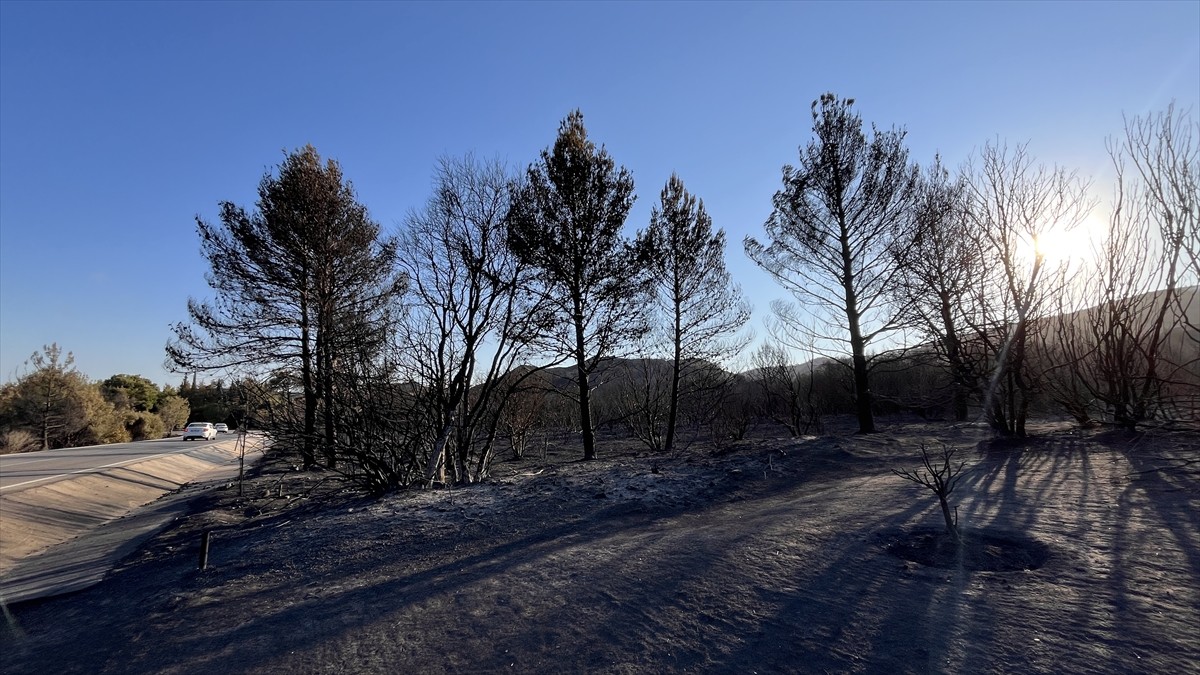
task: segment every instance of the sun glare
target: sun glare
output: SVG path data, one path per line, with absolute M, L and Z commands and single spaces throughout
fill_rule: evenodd
M 1038 256 L 1049 262 L 1059 262 L 1073 259 L 1074 255 L 1071 233 L 1049 230 L 1036 236 L 1034 240 L 1034 248 Z
M 1034 238 L 1033 248 L 1036 253 L 1045 263 L 1078 265 L 1094 258 L 1094 245 L 1098 238 L 1103 236 L 1103 222 L 1095 216 L 1091 216 L 1069 231 L 1051 228 L 1040 233 Z

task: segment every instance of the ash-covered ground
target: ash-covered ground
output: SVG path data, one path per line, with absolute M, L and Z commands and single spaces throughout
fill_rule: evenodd
M 759 437 L 718 448 L 700 443 L 672 457 L 647 454 L 628 438 L 602 444 L 599 461 L 581 462 L 575 444 L 553 443 L 522 460 L 497 460 L 490 481 L 463 489 L 413 491 L 372 499 L 344 491 L 326 474 L 294 471 L 283 455 L 269 457 L 238 498 L 236 489 L 218 490 L 199 500 L 194 511 L 124 562 L 99 586 L 73 595 L 11 607 L 0 643 L 4 673 L 438 672 L 1199 672 L 1200 657 L 1200 435 L 1185 432 L 1113 433 L 1044 425 L 1025 443 L 997 442 L 979 425 L 884 422 L 878 435 L 807 438 Z M 938 542 L 941 514 L 932 494 L 890 472 L 918 465 L 920 443 L 960 446 L 967 469 L 954 495 L 965 543 L 956 554 Z M 208 570 L 196 570 L 198 541 L 204 529 L 213 531 Z

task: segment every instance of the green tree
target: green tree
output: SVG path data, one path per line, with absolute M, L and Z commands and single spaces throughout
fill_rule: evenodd
M 12 417 L 16 425 L 30 428 L 39 438 L 43 450 L 66 445 L 68 439 L 87 427 L 87 417 L 80 400 L 80 393 L 87 383 L 74 367 L 74 356 L 69 351 L 64 355 L 57 342 L 43 347 L 43 351 L 33 353 L 25 364 L 32 369 L 18 380 L 13 403 Z
M 160 393 L 158 387 L 148 379 L 139 375 L 119 374 L 110 377 L 101 383 L 101 390 L 107 400 L 113 403 L 118 408 L 126 407 L 136 411 L 149 411 L 154 408 Z
M 6 390 L 0 412 L 4 426 L 10 429 L 24 429 L 36 435 L 40 449 L 59 448 L 127 440 L 122 417 L 101 394 L 99 386 L 90 383 L 74 366 L 74 356 L 54 343 L 31 355 L 26 365 L 29 370 L 10 388 Z
M 87 424 L 76 433 L 68 437 L 63 447 L 75 447 L 89 445 L 127 442 L 131 440 L 129 432 L 125 425 L 125 415 L 103 397 L 99 383 L 85 383 L 78 391 L 78 401 Z
M 542 151 L 540 161 L 528 167 L 527 180 L 508 220 L 508 243 L 522 263 L 530 267 L 553 304 L 552 311 L 567 330 L 550 335 L 557 351 L 575 362 L 575 378 L 585 459 L 595 459 L 595 434 L 590 396 L 592 375 L 604 360 L 612 357 L 619 344 L 646 331 L 645 318 L 640 306 L 648 286 L 635 245 L 620 234 L 634 200 L 632 175 L 623 167 L 618 169 L 606 149 L 589 141 L 581 112 L 576 110 L 561 122 L 554 145 Z
M 165 426 L 161 416 L 145 411 L 129 411 L 125 417 L 124 422 L 125 429 L 130 436 L 130 439 L 135 441 L 164 438 L 165 433 Z
M 165 430 L 169 431 L 187 424 L 190 413 L 190 406 L 187 400 L 179 396 L 169 394 L 161 397 L 157 402 L 156 412 L 162 420 Z
M 731 339 L 749 320 L 751 309 L 732 280 L 724 261 L 725 231 L 713 231 L 712 222 L 702 203 L 687 191 L 681 179 L 673 174 L 661 192 L 660 204 L 653 209 L 646 237 L 651 252 L 650 265 L 659 307 L 666 319 L 671 368 L 664 450 L 672 451 L 679 417 L 681 394 L 699 387 L 714 387 L 722 384 L 702 375 L 712 371 L 711 364 L 723 361 L 740 351 L 747 340 Z
M 853 109 L 853 99 L 840 99 L 830 92 L 812 103 L 813 140 L 800 150 L 798 166 L 783 167 L 783 189 L 774 194 L 774 209 L 766 225 L 767 245 L 747 236 L 745 253 L 825 324 L 820 336 L 837 344 L 837 355 L 850 351 L 859 431 L 866 434 L 875 430 L 869 376 L 873 361 L 867 355 L 868 346 L 902 326 L 903 318 L 889 301 L 889 292 L 898 269 L 893 243 L 909 213 L 918 174 L 917 167 L 909 165 L 903 130 L 880 130 L 872 126 L 870 139 L 864 131 L 861 117 Z M 775 312 L 796 329 L 812 331 L 794 320 L 795 312 L 778 305 Z
M 356 360 L 351 353 L 383 342 L 393 306 L 403 288 L 403 280 L 396 270 L 396 240 L 381 236 L 380 226 L 371 219 L 335 161 L 324 162 L 310 145 L 287 155 L 277 175 L 266 174 L 259 185 L 257 210 L 251 214 L 230 202 L 222 203 L 219 225 L 197 219 L 202 250 L 210 265 L 208 280 L 217 295 L 211 302 L 189 301 L 190 322 L 177 324 L 167 350 L 170 360 L 182 371 L 246 370 L 262 372 L 283 368 L 297 375 L 303 404 L 302 423 L 293 425 L 290 417 L 281 419 L 276 438 L 297 441 L 306 467 L 318 464 L 317 445 L 322 444 L 324 464 L 334 466 L 338 418 L 334 388 L 339 369 Z
M 231 400 L 230 391 L 224 385 L 223 379 L 216 379 L 209 382 L 199 382 L 189 385 L 184 398 L 188 404 L 189 414 L 187 421 L 205 422 L 225 422 L 232 412 L 233 404 Z

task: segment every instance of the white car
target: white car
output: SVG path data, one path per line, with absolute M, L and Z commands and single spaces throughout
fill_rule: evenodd
M 229 433 L 229 428 L 226 424 L 222 423 L 218 423 L 214 425 L 217 433 Z
M 217 431 L 214 425 L 208 422 L 195 422 L 189 424 L 185 430 L 182 437 L 184 441 L 195 439 L 211 440 L 216 439 Z

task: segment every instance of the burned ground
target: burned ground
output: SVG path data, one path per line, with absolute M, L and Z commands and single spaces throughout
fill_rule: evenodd
M 762 437 L 719 449 L 697 446 L 676 457 L 646 455 L 628 441 L 610 441 L 596 462 L 578 462 L 574 446 L 553 444 L 521 461 L 498 462 L 490 481 L 469 488 L 410 492 L 374 499 L 332 491 L 335 483 L 318 474 L 292 471 L 283 457 L 270 458 L 239 499 L 234 488 L 212 492 L 194 511 L 121 565 L 101 585 L 74 595 L 13 607 L 2 642 L 5 673 L 376 672 L 1197 672 L 1200 664 L 1200 438 L 1188 433 L 1109 434 L 1045 427 L 1027 444 L 994 443 L 981 427 L 896 423 L 879 435 L 796 439 Z M 889 471 L 913 464 L 922 440 L 965 447 L 969 465 L 955 497 L 969 549 L 964 556 L 938 547 L 940 515 L 932 495 Z M 199 532 L 213 531 L 209 569 L 195 570 Z

